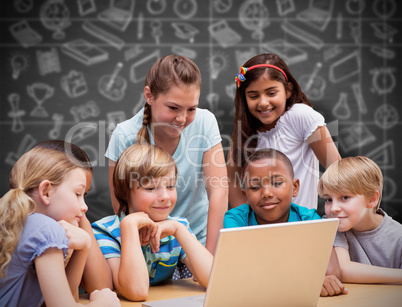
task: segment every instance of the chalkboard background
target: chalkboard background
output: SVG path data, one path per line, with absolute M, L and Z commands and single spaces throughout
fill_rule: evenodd
M 83 148 L 87 152 L 95 166 L 93 188 L 87 198 L 89 220 L 93 220 L 112 213 L 108 184 L 108 169 L 104 153 L 115 124 L 133 116 L 144 104 L 142 93 L 145 74 L 159 56 L 175 53 L 184 55 L 194 60 L 201 70 L 203 80 L 200 107 L 209 109 L 217 116 L 223 138 L 223 145 L 226 151 L 233 128 L 233 115 L 234 77 L 240 66 L 253 55 L 264 52 L 275 52 L 284 58 L 316 109 L 325 117 L 330 130 L 342 156 L 367 155 L 381 166 L 385 179 L 382 206 L 387 213 L 402 222 L 402 193 L 398 186 L 402 179 L 401 156 L 401 121 L 399 117 L 402 89 L 401 63 L 402 45 L 401 32 L 402 8 L 395 0 L 278 0 L 274 1 L 262 0 L 110 0 L 69 0 L 7 0 L 0 3 L 0 104 L 1 108 L 0 153 L 0 191 L 2 196 L 8 189 L 8 175 L 12 166 L 21 155 L 40 141 L 53 138 L 69 140 Z M 318 208 L 322 214 L 322 200 Z

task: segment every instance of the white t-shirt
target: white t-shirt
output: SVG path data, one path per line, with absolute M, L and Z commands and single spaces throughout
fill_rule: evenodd
M 176 183 L 177 195 L 177 199 L 175 207 L 170 215 L 177 217 L 184 217 L 188 219 L 191 228 L 199 241 L 205 245 L 206 240 L 207 222 L 209 202 L 205 186 L 202 162 L 204 152 L 210 149 L 222 141 L 217 121 L 213 113 L 205 109 L 197 108 L 194 121 L 182 131 L 177 149 L 173 155 L 175 161 L 178 169 L 178 178 Z M 117 125 L 111 137 L 105 156 L 111 160 L 116 161 L 121 154 L 126 148 L 135 143 L 137 134 L 142 125 L 143 119 L 143 108 L 135 116 Z M 148 129 L 150 136 L 150 140 L 151 144 L 155 144 L 150 130 Z
M 325 121 L 323 116 L 312 108 L 304 104 L 296 103 L 280 117 L 274 128 L 265 132 L 258 132 L 257 149 L 262 148 L 272 148 L 280 151 L 286 155 L 292 163 L 295 175 L 300 181 L 299 195 L 293 198 L 293 202 L 297 205 L 316 209 L 318 200 L 317 186 L 319 179 L 319 162 L 314 153 L 306 141 L 309 136 L 319 127 L 325 125 Z

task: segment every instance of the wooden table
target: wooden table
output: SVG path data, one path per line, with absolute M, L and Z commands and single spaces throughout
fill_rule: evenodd
M 321 307 L 326 306 L 356 307 L 360 306 L 369 307 L 398 307 L 402 306 L 402 285 L 376 285 L 354 284 L 345 284 L 349 291 L 348 295 L 343 295 L 331 297 L 320 297 L 317 306 Z M 147 301 L 151 301 L 176 298 L 185 296 L 198 295 L 205 293 L 204 289 L 191 279 L 185 279 L 172 282 L 168 282 L 161 285 L 151 287 Z M 131 302 L 120 296 L 121 306 L 141 306 L 142 302 Z M 89 301 L 88 298 L 88 294 L 80 295 L 80 302 L 86 305 Z

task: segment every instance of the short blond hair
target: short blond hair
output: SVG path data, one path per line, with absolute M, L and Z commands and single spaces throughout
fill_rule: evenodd
M 134 184 L 139 187 L 153 178 L 164 176 L 168 174 L 173 168 L 177 177 L 177 167 L 175 162 L 171 155 L 161 148 L 154 145 L 137 143 L 125 149 L 117 161 L 113 175 L 113 181 L 114 193 L 119 203 L 118 215 L 120 216 L 122 212 L 127 215 L 128 213 L 128 207 L 130 191 L 134 186 Z
M 325 195 L 324 191 L 328 190 L 338 194 L 342 194 L 347 192 L 358 195 L 372 196 L 377 190 L 379 193 L 379 199 L 377 205 L 374 209 L 374 212 L 379 208 L 382 196 L 383 182 L 383 176 L 380 168 L 374 161 L 364 156 L 358 156 L 354 157 L 346 157 L 331 164 L 321 177 L 318 184 L 318 193 L 321 198 Z

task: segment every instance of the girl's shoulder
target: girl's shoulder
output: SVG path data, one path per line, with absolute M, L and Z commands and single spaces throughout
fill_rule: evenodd
M 288 112 L 299 114 L 302 113 L 318 113 L 318 112 L 308 105 L 307 105 L 303 103 L 295 103 L 285 114 Z
M 203 121 L 203 122 L 207 121 L 211 121 L 216 120 L 216 118 L 214 114 L 210 111 L 207 109 L 197 108 L 196 113 L 196 115 L 194 121 Z
M 122 130 L 132 130 L 139 129 L 142 125 L 143 120 L 143 116 L 144 108 L 142 108 L 142 109 L 135 114 L 135 115 L 130 118 L 124 120 L 116 125 L 116 129 L 115 130 L 118 128 Z
M 305 124 L 309 126 L 314 123 L 319 123 L 320 125 L 324 124 L 325 120 L 322 114 L 315 110 L 311 107 L 304 104 L 299 103 L 295 104 L 281 116 L 280 121 L 279 119 L 279 124 L 285 124 L 287 125 L 292 123 L 298 126 Z
M 23 250 L 27 251 L 27 255 L 32 255 L 32 257 L 39 256 L 50 247 L 56 247 L 63 250 L 65 254 L 68 247 L 68 239 L 62 226 L 55 220 L 45 215 L 38 213 L 33 213 L 27 217 L 24 229 L 20 239 L 19 246 Z M 28 260 L 30 261 L 34 258 Z
M 209 137 L 207 138 L 213 137 L 218 134 L 220 134 L 217 120 L 214 114 L 210 111 L 206 109 L 197 108 L 195 117 L 193 121 L 187 128 L 182 131 L 186 137 L 190 137 L 196 135 L 201 135 Z
M 56 221 L 52 218 L 46 215 L 39 213 L 34 213 L 27 216 L 27 219 L 25 224 L 25 228 L 28 227 L 33 229 L 44 228 L 59 228 L 63 229 L 61 225 Z

